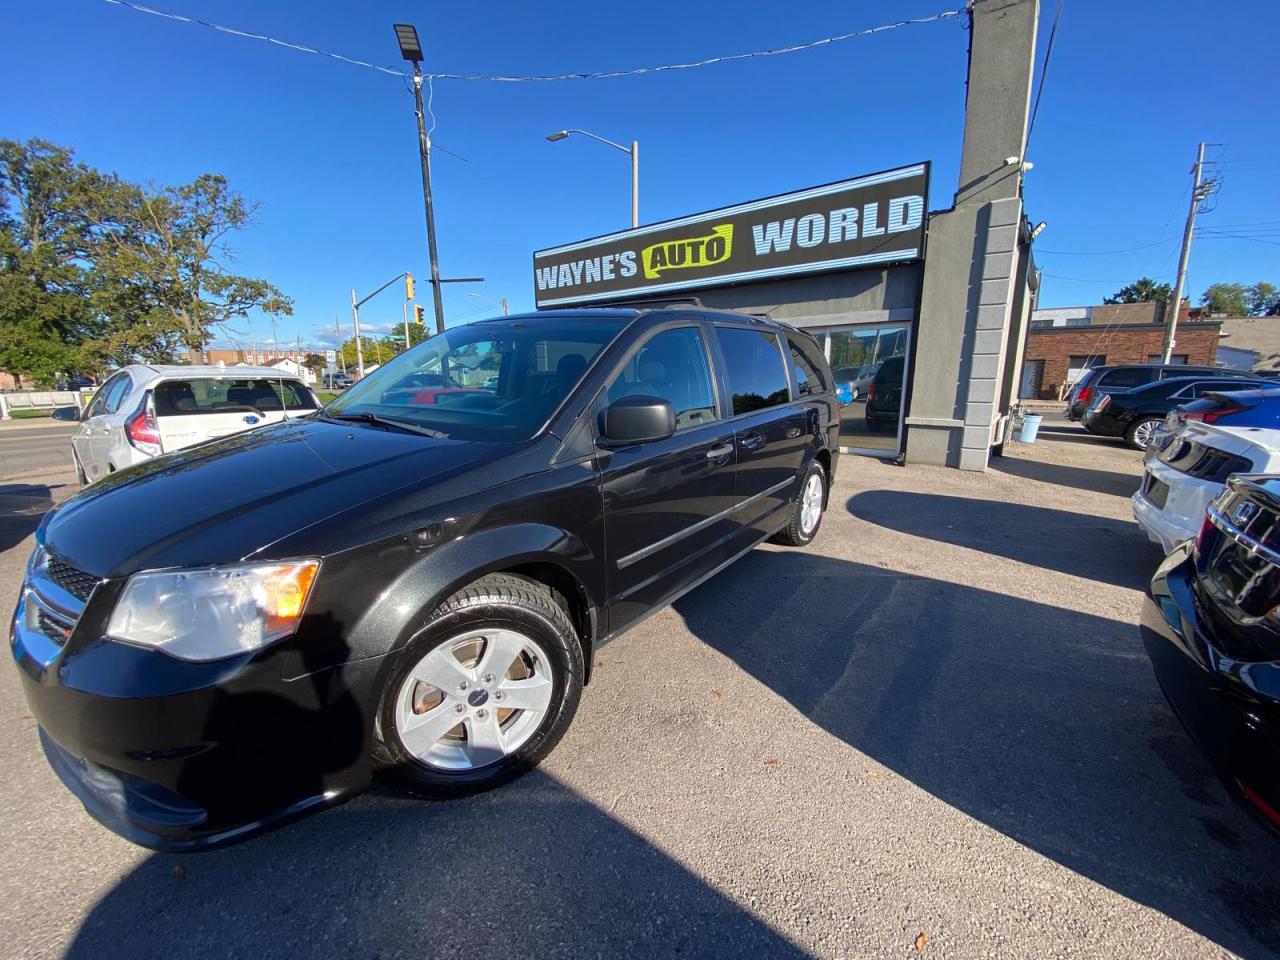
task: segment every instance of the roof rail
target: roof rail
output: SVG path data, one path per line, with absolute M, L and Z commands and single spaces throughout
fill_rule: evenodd
M 645 297 L 615 301 L 605 304 L 598 304 L 602 307 L 650 306 L 664 304 L 687 304 L 702 309 L 706 308 L 698 296 L 676 296 L 674 297 Z

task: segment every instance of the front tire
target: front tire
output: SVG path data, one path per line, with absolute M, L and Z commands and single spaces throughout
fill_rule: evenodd
M 1162 418 L 1152 417 L 1138 420 L 1131 424 L 1125 431 L 1124 438 L 1127 444 L 1136 450 L 1145 451 L 1149 445 L 1156 429 Z
M 822 464 L 816 459 L 810 463 L 804 475 L 796 501 L 792 504 L 790 516 L 786 525 L 771 538 L 773 542 L 791 546 L 806 546 L 814 539 L 820 527 L 827 500 L 827 476 Z
M 570 725 L 580 699 L 584 666 L 582 647 L 569 616 L 550 589 L 535 581 L 507 573 L 486 576 L 448 598 L 433 612 L 424 628 L 406 647 L 384 690 L 374 745 L 374 760 L 409 792 L 430 799 L 450 799 L 497 787 L 531 770 L 549 753 Z

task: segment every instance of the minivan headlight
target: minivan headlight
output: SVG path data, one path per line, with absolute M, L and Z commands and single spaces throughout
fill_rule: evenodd
M 154 648 L 183 660 L 209 661 L 253 651 L 295 632 L 319 566 L 319 560 L 302 560 L 283 563 L 238 564 L 207 568 L 136 573 L 128 581 L 112 613 L 106 631 L 108 638 Z

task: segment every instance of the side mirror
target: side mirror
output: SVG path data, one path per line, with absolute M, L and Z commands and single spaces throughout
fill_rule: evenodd
M 52 413 L 52 419 L 67 422 L 79 422 L 81 419 L 81 413 L 78 407 L 72 406 L 56 408 Z
M 653 396 L 635 395 L 621 398 L 609 406 L 604 413 L 604 439 L 611 447 L 650 442 L 665 439 L 675 434 L 675 417 L 673 407 L 668 401 Z

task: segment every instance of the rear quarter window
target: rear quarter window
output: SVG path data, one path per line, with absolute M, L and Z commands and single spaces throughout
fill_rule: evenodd
M 799 396 L 807 396 L 825 393 L 832 388 L 825 359 L 816 345 L 802 337 L 796 337 L 788 335 L 787 339 L 791 362 L 793 367 Z

